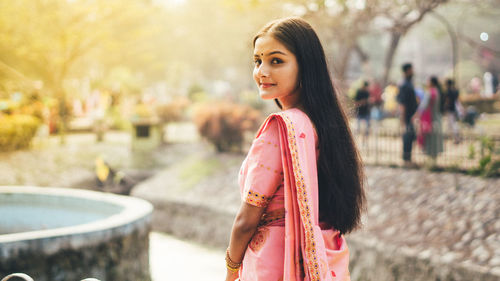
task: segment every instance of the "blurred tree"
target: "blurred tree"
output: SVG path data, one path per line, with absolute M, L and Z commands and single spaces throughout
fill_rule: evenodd
M 143 47 L 147 44 L 147 40 L 140 41 L 145 37 L 150 36 L 157 31 L 147 17 L 155 11 L 152 6 L 144 1 L 127 1 L 111 0 L 107 1 L 89 0 L 75 0 L 71 1 L 55 0 L 21 0 L 17 1 L 0 1 L 0 51 L 0 64 L 4 68 L 30 79 L 43 81 L 45 87 L 59 100 L 60 132 L 64 135 L 68 121 L 68 98 L 64 82 L 71 77 L 83 77 L 104 68 L 124 62 L 124 56 L 128 64 L 133 67 L 134 63 L 155 61 L 151 52 Z M 151 69 L 159 65 L 144 63 Z
M 386 51 L 384 67 L 384 72 L 382 80 L 382 84 L 386 86 L 389 79 L 390 72 L 396 51 L 401 39 L 407 32 L 424 18 L 427 14 L 431 12 L 439 6 L 449 1 L 447 0 L 393 0 L 389 1 L 380 1 L 377 7 L 378 11 L 377 13 L 387 19 L 388 23 L 385 29 L 389 32 L 390 36 L 388 49 Z

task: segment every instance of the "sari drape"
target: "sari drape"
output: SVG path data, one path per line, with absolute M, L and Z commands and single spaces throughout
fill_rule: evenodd
M 424 99 L 421 105 L 422 109 L 418 108 L 421 110 L 420 123 L 419 133 L 417 137 L 417 142 L 420 146 L 424 146 L 426 136 L 433 131 L 433 114 L 432 108 L 436 101 L 438 93 L 436 88 L 431 88 L 428 95 Z
M 348 268 L 349 256 L 347 245 L 343 236 L 337 231 L 326 226 L 319 222 L 319 212 L 316 147 L 314 127 L 306 114 L 297 109 L 290 109 L 282 112 L 273 114 L 268 117 L 257 134 L 257 139 L 272 123 L 281 153 L 281 164 L 283 179 L 284 199 L 283 203 L 285 211 L 284 226 L 265 226 L 258 229 L 244 256 L 242 269 L 240 273 L 240 280 L 245 281 L 273 280 L 296 281 L 350 281 Z M 276 263 L 275 259 L 283 259 L 282 263 Z

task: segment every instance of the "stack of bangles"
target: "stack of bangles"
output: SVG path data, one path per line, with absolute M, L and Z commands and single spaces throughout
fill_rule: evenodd
M 241 265 L 241 261 L 240 263 L 235 263 L 237 262 L 232 261 L 229 255 L 229 249 L 227 249 L 226 254 L 225 261 L 226 259 L 226 265 L 227 269 L 231 271 L 231 272 L 235 272 L 239 271 Z

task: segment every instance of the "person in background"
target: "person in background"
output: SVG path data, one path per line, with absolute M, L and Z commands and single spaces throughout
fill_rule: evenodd
M 357 90 L 355 97 L 355 103 L 357 114 L 357 133 L 360 134 L 361 132 L 361 124 L 364 120 L 365 126 L 364 136 L 367 136 L 369 134 L 370 126 L 370 104 L 369 100 L 370 98 L 370 94 L 368 88 L 369 83 L 367 81 L 363 81 L 362 87 Z
M 448 127 L 448 131 L 452 133 L 454 140 L 455 144 L 458 144 L 460 141 L 459 127 L 457 122 L 458 116 L 458 111 L 457 104 L 459 101 L 459 91 L 456 89 L 454 79 L 447 79 L 446 82 L 445 102 L 444 101 L 445 112 L 447 119 Z
M 398 107 L 397 98 L 397 97 L 399 90 L 397 84 L 393 82 L 389 82 L 389 83 L 384 90 L 382 96 L 383 102 L 384 100 L 383 107 L 383 111 L 391 116 L 396 116 Z
M 428 80 L 428 90 L 425 94 L 417 110 L 416 116 L 420 121 L 419 131 L 417 139 L 417 143 L 421 146 L 425 154 L 431 158 L 430 166 L 435 166 L 438 154 L 443 151 L 443 142 L 441 120 L 441 109 L 440 111 L 441 104 L 439 90 L 441 88 L 437 77 L 433 76 Z
M 383 103 L 384 103 L 382 95 L 382 89 L 379 82 L 375 81 L 372 83 L 370 83 L 369 88 L 370 98 L 370 102 L 373 106 L 371 112 L 372 118 L 376 121 L 380 121 L 383 117 Z
M 413 78 L 413 68 L 411 63 L 406 63 L 402 65 L 402 69 L 404 80 L 402 84 L 400 85 L 397 100 L 399 104 L 401 128 L 403 129 L 402 139 L 403 143 L 403 153 L 402 157 L 404 162 L 404 166 L 408 168 L 415 167 L 415 165 L 412 161 L 412 146 L 416 136 L 413 122 L 413 118 L 418 106 L 415 91 L 412 80 Z

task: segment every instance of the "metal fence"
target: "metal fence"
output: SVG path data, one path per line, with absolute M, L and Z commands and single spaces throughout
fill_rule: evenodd
M 456 143 L 454 137 L 448 134 L 443 134 L 443 152 L 438 155 L 435 163 L 437 167 L 445 169 L 468 170 L 473 169 L 478 167 L 480 159 L 487 153 L 484 140 L 489 139 L 496 149 L 500 147 L 500 135 L 491 134 L 494 132 L 487 132 L 490 134 L 480 134 L 468 131 L 461 132 L 461 137 L 460 142 Z M 362 134 L 354 134 L 355 139 L 365 164 L 396 166 L 403 166 L 402 153 L 402 139 L 400 131 L 396 128 L 376 127 L 371 130 L 370 134 L 366 136 Z M 412 161 L 418 165 L 423 166 L 429 163 L 429 157 L 424 154 L 422 149 L 415 140 L 413 144 L 412 157 Z

